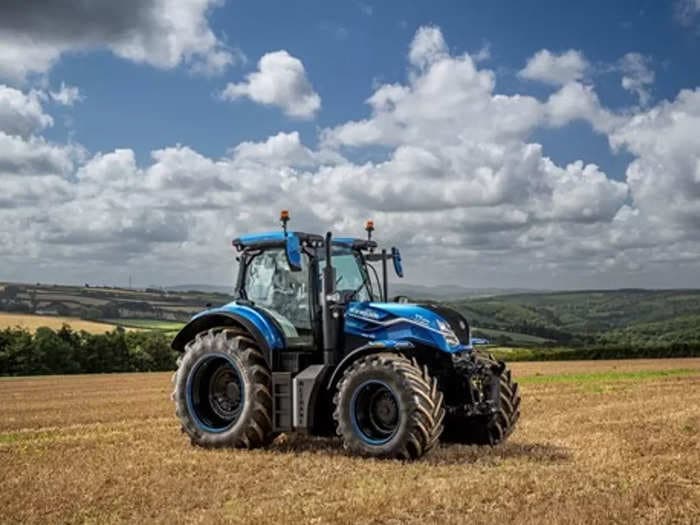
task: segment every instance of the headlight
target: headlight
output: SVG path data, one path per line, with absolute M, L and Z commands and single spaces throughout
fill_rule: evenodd
M 445 338 L 445 339 L 450 346 L 455 346 L 460 344 L 459 340 L 454 332 L 450 326 L 450 325 L 445 322 L 438 320 L 437 323 L 440 332 Z

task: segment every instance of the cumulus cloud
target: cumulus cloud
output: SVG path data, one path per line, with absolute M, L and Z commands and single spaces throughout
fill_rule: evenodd
M 569 50 L 559 54 L 553 53 L 545 48 L 529 58 L 525 66 L 518 74 L 521 78 L 539 81 L 549 84 L 556 85 L 562 85 L 574 81 L 578 81 L 582 80 L 590 67 L 588 62 L 580 51 L 574 50 Z
M 448 52 L 447 45 L 440 29 L 434 26 L 428 26 L 419 28 L 410 47 L 409 56 L 410 63 L 418 67 L 425 67 L 447 56 Z
M 661 228 L 672 230 L 681 238 L 700 239 L 700 135 L 700 89 L 682 91 L 675 100 L 662 102 L 657 106 L 636 115 L 610 135 L 611 144 L 617 148 L 625 148 L 636 157 L 627 169 L 627 181 L 636 204 Z
M 19 90 L 0 84 L 0 131 L 10 135 L 17 135 L 26 137 L 53 125 L 53 120 L 51 116 L 44 112 L 41 102 L 41 96 L 37 91 L 32 91 L 26 94 Z
M 545 110 L 548 124 L 554 127 L 559 127 L 576 120 L 583 120 L 589 122 L 594 130 L 603 133 L 609 132 L 625 119 L 611 112 L 603 107 L 593 87 L 576 82 L 570 82 L 563 86 L 549 97 L 545 106 Z
M 220 158 L 212 158 L 183 145 L 155 150 L 149 161 L 140 163 L 131 148 L 91 155 L 41 138 L 41 99 L 21 133 L 0 133 L 0 177 L 4 192 L 0 200 L 0 251 L 6 277 L 35 279 L 38 274 L 83 281 L 91 265 L 110 276 L 133 266 L 147 283 L 221 282 L 231 275 L 230 238 L 241 233 L 276 228 L 276 210 L 291 208 L 295 229 L 359 234 L 364 219 L 374 218 L 382 241 L 402 246 L 410 280 L 460 283 L 466 285 L 549 286 L 555 283 L 623 286 L 632 275 L 660 276 L 658 269 L 674 268 L 675 280 L 700 268 L 700 142 L 700 90 L 688 91 L 653 107 L 616 112 L 603 107 L 593 87 L 570 79 L 546 99 L 497 92 L 494 72 L 480 67 L 469 54 L 452 55 L 439 28 L 429 27 L 419 29 L 408 51 L 406 82 L 378 85 L 368 97 L 369 117 L 321 130 L 319 147 L 305 145 L 299 132 L 279 132 L 262 141 L 241 141 Z M 634 156 L 624 178 L 609 175 L 587 158 L 559 166 L 531 136 L 538 128 L 563 126 L 574 120 L 587 121 L 615 147 Z M 244 96 L 262 81 L 254 76 L 268 70 L 262 63 L 247 79 Z M 382 152 L 369 161 L 352 160 L 363 147 Z M 31 93 L 12 94 L 15 106 L 31 103 Z M 277 94 L 264 100 L 281 100 Z
M 289 116 L 304 119 L 312 119 L 321 106 L 321 98 L 314 90 L 306 75 L 303 63 L 298 58 L 291 56 L 287 51 L 282 50 L 264 54 L 258 63 L 258 70 L 247 75 L 245 82 L 228 84 L 220 96 L 227 100 L 234 100 L 244 96 L 260 104 L 278 106 Z
M 86 2 L 79 0 L 48 2 L 41 0 L 29 0 L 21 2 L 1 2 L 0 7 L 0 78 L 21 83 L 30 73 L 46 73 L 63 53 L 106 48 L 119 57 L 165 69 L 169 69 L 184 63 L 199 71 L 210 73 L 221 72 L 237 59 L 237 54 L 227 47 L 212 31 L 207 20 L 208 10 L 221 5 L 221 0 L 128 0 L 117 2 L 104 1 Z

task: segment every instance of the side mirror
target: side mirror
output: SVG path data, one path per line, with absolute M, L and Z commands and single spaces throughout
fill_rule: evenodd
M 404 274 L 402 265 L 401 256 L 399 249 L 395 247 L 391 247 L 391 254 L 396 275 L 400 278 L 403 278 Z
M 394 297 L 392 302 L 404 304 L 411 302 L 407 296 L 400 295 Z
M 291 234 L 286 237 L 285 251 L 287 262 L 291 271 L 302 271 L 302 258 L 299 238 L 297 235 Z

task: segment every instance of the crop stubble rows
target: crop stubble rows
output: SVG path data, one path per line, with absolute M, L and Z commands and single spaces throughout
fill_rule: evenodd
M 268 451 L 209 451 L 191 447 L 179 430 L 169 398 L 169 374 L 139 374 L 1 379 L 0 385 L 0 518 L 3 522 L 230 521 L 264 523 L 271 522 L 420 523 L 543 522 L 692 522 L 700 512 L 700 359 L 575 363 L 515 363 L 513 369 L 523 380 L 523 414 L 516 432 L 506 444 L 494 449 L 445 445 L 422 461 L 406 464 L 346 457 L 335 440 L 281 436 Z M 534 378 L 577 373 L 578 380 L 541 381 Z M 657 370 L 684 370 L 672 375 L 654 375 Z M 585 382 L 579 374 L 591 374 Z

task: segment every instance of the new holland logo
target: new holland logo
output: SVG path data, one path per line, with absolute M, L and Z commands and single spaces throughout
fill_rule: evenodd
M 381 314 L 371 309 L 354 308 L 349 311 L 349 314 L 370 319 L 378 320 L 382 318 Z
M 430 326 L 430 320 L 426 318 L 419 314 L 415 314 L 412 316 L 412 320 L 417 323 L 426 326 Z

